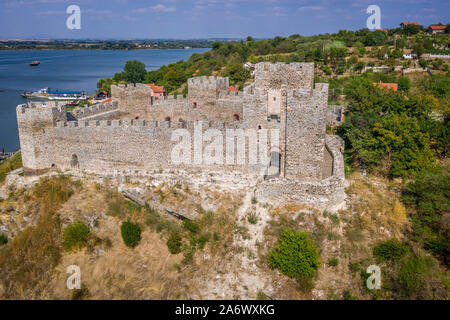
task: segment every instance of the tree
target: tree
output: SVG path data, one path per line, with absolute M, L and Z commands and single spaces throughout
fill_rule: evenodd
M 422 44 L 419 43 L 415 45 L 414 44 L 413 49 L 415 54 L 420 58 L 422 54 L 423 54 L 425 50 Z
M 143 82 L 145 78 L 147 72 L 146 71 L 145 65 L 143 62 L 136 60 L 129 60 L 131 61 L 127 61 L 124 67 L 124 70 L 122 74 L 123 79 L 129 83 L 136 83 Z
M 300 231 L 296 232 L 290 229 L 285 229 L 279 239 L 277 246 L 269 253 L 268 260 L 271 267 L 279 269 L 284 274 L 290 277 L 298 279 L 301 286 L 312 281 L 320 264 L 319 257 L 319 253 L 315 244 L 310 238 L 308 233 Z
M 387 35 L 382 31 L 375 31 L 368 34 L 367 35 L 364 40 L 365 45 L 370 46 L 376 46 L 380 45 L 386 41 L 387 39 Z
M 402 76 L 401 76 L 398 81 L 398 88 L 399 90 L 407 92 L 410 89 L 411 85 L 409 78 Z
M 250 72 L 240 63 L 234 63 L 226 68 L 226 69 L 222 76 L 229 77 L 229 78 L 232 84 L 237 84 L 242 87 L 243 87 L 244 84 L 246 80 L 250 78 Z

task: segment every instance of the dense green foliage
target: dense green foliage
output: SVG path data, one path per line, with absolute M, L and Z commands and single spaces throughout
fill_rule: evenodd
M 199 226 L 193 221 L 188 219 L 184 219 L 182 223 L 184 229 L 194 234 L 199 232 Z
M 407 184 L 403 192 L 404 201 L 414 209 L 411 213 L 411 217 L 413 224 L 413 236 L 416 241 L 423 244 L 425 248 L 430 250 L 444 261 L 446 265 L 449 265 L 450 249 L 450 232 L 449 225 L 447 221 L 450 210 L 450 168 L 446 165 L 417 175 L 414 180 Z
M 404 256 L 408 251 L 408 247 L 397 239 L 395 238 L 381 243 L 374 247 L 374 255 L 386 261 L 392 260 L 396 260 Z
M 14 40 L 4 41 L 0 42 L 0 50 L 22 50 L 26 49 L 41 50 L 74 50 L 78 49 L 101 50 L 115 50 L 152 49 L 184 49 L 185 47 L 200 48 L 211 48 L 211 40 L 194 39 L 190 40 L 176 40 L 162 39 L 160 40 L 58 40 L 38 41 L 28 40 L 30 41 Z
M 166 244 L 167 244 L 168 249 L 171 254 L 177 254 L 181 252 L 182 248 L 182 239 L 180 235 L 176 233 L 171 233 L 168 239 Z
M 139 224 L 138 223 L 134 223 L 130 221 L 124 221 L 121 226 L 121 232 L 122 238 L 124 242 L 127 246 L 132 248 L 137 246 L 139 243 L 141 239 L 141 229 Z
M 63 245 L 65 250 L 69 251 L 83 247 L 87 242 L 89 238 L 90 234 L 89 229 L 86 225 L 79 221 L 75 221 L 74 223 L 70 224 L 64 229 L 63 234 Z
M 139 83 L 144 81 L 146 74 L 146 69 L 145 64 L 139 61 L 135 60 L 131 60 L 126 62 L 122 76 L 124 80 L 130 83 Z
M 319 254 L 316 246 L 306 232 L 297 232 L 287 229 L 283 233 L 279 239 L 277 246 L 271 251 L 268 258 L 270 266 L 278 269 L 284 274 L 290 277 L 296 278 L 305 277 L 310 279 L 314 277 L 319 264 Z
M 8 238 L 3 234 L 0 234 L 0 245 L 3 245 L 7 243 L 8 242 Z
M 390 91 L 373 86 L 374 78 L 370 73 L 349 79 L 345 86 L 345 92 L 351 105 L 344 124 L 338 129 L 338 134 L 345 138 L 347 151 L 351 154 L 354 161 L 362 161 L 369 170 L 389 177 L 408 176 L 432 168 L 436 163 L 436 158 L 446 156 L 449 143 L 448 126 L 448 113 L 444 115 L 444 120 L 440 121 L 433 118 L 432 113 L 436 108 L 433 98 L 422 93 L 406 97 L 404 93 Z

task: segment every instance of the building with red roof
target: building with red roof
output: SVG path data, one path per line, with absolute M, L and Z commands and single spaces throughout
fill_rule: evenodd
M 151 88 L 151 96 L 157 97 L 161 97 L 164 96 L 165 92 L 163 87 L 162 86 L 158 86 L 152 83 L 153 84 L 145 84 Z
M 421 25 L 417 22 L 403 22 L 399 25 L 402 27 L 408 26 L 409 25 L 417 26 Z
M 428 27 L 428 32 L 434 34 L 445 33 L 447 28 L 447 26 L 437 25 L 432 25 Z
M 230 92 L 239 92 L 239 89 L 233 86 L 229 86 L 229 88 L 228 88 Z
M 381 88 L 385 88 L 389 90 L 398 91 L 398 84 L 396 83 L 387 83 L 380 82 L 376 83 L 373 83 L 373 85 Z

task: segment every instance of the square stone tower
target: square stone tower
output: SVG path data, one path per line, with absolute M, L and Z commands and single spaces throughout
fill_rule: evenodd
M 245 126 L 249 128 L 268 129 L 279 129 L 280 144 L 278 150 L 271 150 L 269 167 L 279 166 L 279 173 L 287 178 L 306 181 L 317 181 L 322 179 L 325 146 L 326 124 L 325 120 L 328 97 L 328 84 L 317 84 L 314 89 L 314 63 L 293 63 L 289 64 L 279 63 L 258 63 L 255 67 L 255 82 L 245 89 L 244 102 L 244 118 Z

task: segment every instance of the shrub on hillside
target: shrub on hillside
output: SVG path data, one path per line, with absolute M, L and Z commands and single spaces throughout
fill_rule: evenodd
M 168 249 L 171 254 L 177 254 L 181 252 L 182 244 L 182 239 L 180 235 L 176 233 L 172 233 L 169 237 L 166 244 L 167 244 Z
M 450 231 L 448 227 L 448 223 L 445 223 L 447 215 L 450 209 L 450 203 L 449 199 L 450 189 L 450 171 L 448 166 L 434 169 L 415 176 L 415 180 L 408 183 L 403 192 L 403 198 L 407 205 L 415 209 L 411 214 L 413 226 L 413 233 L 414 239 L 422 243 L 426 249 L 431 251 L 442 259 L 446 265 L 450 265 Z
M 199 226 L 193 221 L 188 219 L 184 219 L 182 224 L 184 229 L 185 229 L 195 234 L 196 233 L 199 231 Z
M 130 222 L 131 221 L 126 221 L 122 223 L 121 228 L 121 232 L 122 238 L 124 242 L 127 246 L 132 248 L 137 246 L 141 239 L 141 229 L 139 224 Z
M 7 237 L 3 234 L 0 234 L 0 245 L 3 245 L 7 243 L 8 241 Z
M 431 259 L 424 257 L 409 257 L 402 261 L 399 267 L 398 274 L 398 283 L 400 284 L 401 290 L 404 296 L 414 296 L 414 294 L 419 292 L 424 287 L 425 283 L 425 276 L 430 267 L 432 263 Z
M 269 255 L 269 263 L 271 267 L 279 269 L 284 274 L 293 278 L 303 278 L 312 279 L 315 275 L 319 264 L 319 254 L 316 246 L 306 232 L 296 232 L 287 228 L 280 237 L 277 245 Z
M 381 243 L 377 245 L 374 249 L 374 255 L 386 261 L 387 260 L 396 260 L 400 258 L 405 255 L 408 251 L 408 247 L 397 239 L 395 238 Z
M 65 228 L 63 234 L 63 245 L 65 250 L 69 251 L 74 249 L 78 249 L 82 247 L 87 243 L 90 233 L 88 227 L 80 221 L 76 221 Z

